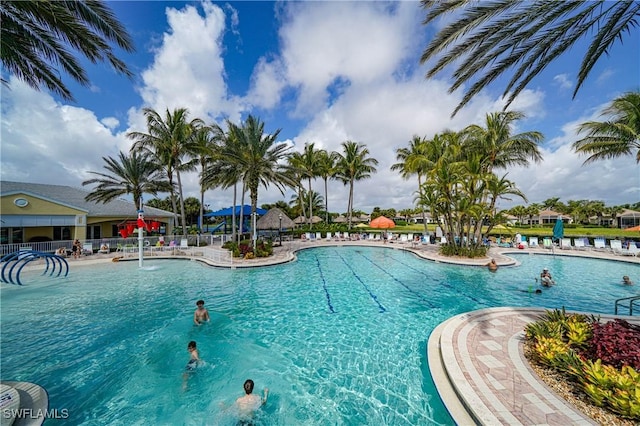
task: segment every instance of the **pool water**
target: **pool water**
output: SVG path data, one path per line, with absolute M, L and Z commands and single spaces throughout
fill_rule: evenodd
M 247 377 L 255 380 L 257 393 L 267 386 L 270 390 L 269 400 L 256 419 L 258 425 L 419 425 L 454 424 L 432 383 L 425 355 L 429 333 L 440 323 L 453 315 L 481 308 L 500 306 L 560 308 L 612 314 L 615 299 L 637 294 L 637 288 L 620 285 L 622 274 L 640 283 L 640 266 L 600 260 L 554 256 L 515 255 L 521 265 L 501 268 L 494 274 L 483 268 L 441 264 L 420 259 L 407 252 L 375 247 L 325 247 L 299 251 L 297 261 L 283 265 L 251 269 L 218 269 L 183 260 L 147 261 L 143 270 L 133 261 L 90 266 L 74 266 L 67 278 L 41 277 L 37 272 L 23 272 L 23 287 L 1 284 L 1 379 L 31 381 L 46 387 L 52 409 L 68 409 L 69 419 L 48 421 L 44 424 L 119 425 L 235 425 L 238 419 L 233 406 Z M 182 378 L 188 358 L 187 343 L 195 339 L 204 364 L 186 378 Z M 213 320 L 199 328 L 192 324 L 195 301 L 203 298 Z M 543 267 L 548 267 L 558 284 L 538 295 L 529 291 L 539 287 L 535 280 Z

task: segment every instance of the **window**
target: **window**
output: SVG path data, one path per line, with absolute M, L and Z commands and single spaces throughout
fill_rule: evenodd
M 99 225 L 89 225 L 91 226 L 87 226 L 87 239 L 101 239 L 101 226 Z
M 4 227 L 0 229 L 0 243 L 5 244 L 20 243 L 24 243 L 24 235 L 23 228 L 19 227 Z
M 54 226 L 53 229 L 53 241 L 67 240 L 71 240 L 71 231 L 69 227 L 61 226 Z

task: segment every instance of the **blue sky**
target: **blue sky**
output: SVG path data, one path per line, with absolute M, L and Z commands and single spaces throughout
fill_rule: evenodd
M 135 40 L 136 52 L 119 54 L 136 74 L 131 80 L 113 73 L 107 65 L 84 63 L 93 86 L 85 89 L 66 79 L 77 101 L 65 102 L 48 93 L 34 91 L 11 77 L 11 89 L 2 87 L 1 179 L 77 186 L 90 177 L 89 171 L 103 172 L 103 158 L 131 148 L 128 131 L 146 131 L 141 110 L 147 106 L 159 111 L 186 106 L 194 117 L 221 124 L 226 117 L 237 122 L 251 113 L 262 119 L 268 132 L 282 128 L 279 139 L 300 152 L 307 141 L 327 150 L 338 150 L 345 139 L 365 143 L 380 165 L 370 180 L 356 183 L 354 208 L 369 212 L 375 207 L 400 209 L 412 206 L 417 181 L 405 181 L 389 168 L 396 161 L 395 150 L 406 146 L 414 134 L 430 137 L 447 129 L 459 130 L 470 124 L 482 124 L 485 114 L 501 110 L 504 79 L 499 79 L 453 118 L 449 116 L 463 95 L 459 92 L 448 94 L 448 73 L 426 81 L 426 65 L 419 65 L 419 57 L 441 22 L 425 27 L 421 22 L 425 15 L 418 2 L 347 1 L 307 2 L 209 2 L 121 1 L 108 3 Z M 608 206 L 640 201 L 640 170 L 632 157 L 582 166 L 583 159 L 571 151 L 577 123 L 599 118 L 598 112 L 614 97 L 640 87 L 640 31 L 635 31 L 598 63 L 574 101 L 571 97 L 585 44 L 575 46 L 534 80 L 510 107 L 527 115 L 515 131 L 537 130 L 546 135 L 541 147 L 543 163 L 505 170 L 532 203 L 559 196 L 562 201 L 586 199 L 603 200 Z M 348 188 L 337 182 L 329 183 L 329 209 L 334 212 L 346 212 Z M 205 201 L 214 209 L 232 205 L 232 193 L 216 190 L 206 192 Z M 260 188 L 258 204 L 292 199 L 292 190 L 283 195 L 273 188 Z M 197 174 L 184 176 L 185 195 L 198 196 Z M 525 203 L 518 199 L 501 203 L 503 207 Z M 323 193 L 323 182 L 315 181 L 313 189 Z

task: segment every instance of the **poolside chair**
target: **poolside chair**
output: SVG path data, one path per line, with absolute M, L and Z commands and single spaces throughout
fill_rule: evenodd
M 405 244 L 406 242 L 407 244 L 408 238 L 406 234 L 405 234 L 401 234 L 400 236 L 399 243 Z
M 316 232 L 315 235 L 315 239 L 319 241 L 320 240 L 322 239 L 321 232 Z
M 595 238 L 594 241 L 594 250 L 602 251 L 606 250 L 606 243 L 604 238 Z
M 566 250 L 570 250 L 572 249 L 571 240 L 570 238 L 562 238 L 560 242 L 560 248 Z
M 341 239 L 343 240 L 347 240 L 347 242 L 350 238 L 349 233 L 347 232 L 343 232 L 342 237 Z
M 83 243 L 82 250 L 81 254 L 87 255 L 91 255 L 93 254 L 93 250 L 92 243 Z
M 547 237 L 546 236 L 543 240 L 543 247 L 546 249 L 552 249 L 553 247 L 553 243 L 551 238 Z
M 640 251 L 634 241 L 630 241 L 627 249 L 623 249 L 621 250 L 621 254 L 625 256 L 637 256 Z
M 182 238 L 180 244 L 178 248 L 181 250 L 185 251 L 185 253 L 191 253 L 191 249 L 189 245 L 188 244 L 188 239 L 184 238 Z
M 611 250 L 612 250 L 614 254 L 622 254 L 622 242 L 619 240 L 611 240 L 610 243 Z
M 311 240 L 311 233 L 309 232 L 303 233 L 304 237 L 303 239 L 309 241 L 307 240 Z
M 104 243 L 102 244 L 101 244 L 100 248 L 98 251 L 98 253 L 107 254 L 110 252 L 110 247 L 108 243 Z
M 529 247 L 532 248 L 539 248 L 539 241 L 538 237 L 530 237 L 529 242 Z
M 332 239 L 332 234 L 331 232 L 327 232 L 326 235 L 326 240 L 329 241 Z
M 584 239 L 582 238 L 574 238 L 573 241 L 573 247 L 577 250 L 586 250 L 586 248 L 584 244 Z

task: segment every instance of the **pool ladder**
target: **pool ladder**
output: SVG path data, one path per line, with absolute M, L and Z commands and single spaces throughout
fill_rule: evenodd
M 623 298 L 617 299 L 615 302 L 615 315 L 618 315 L 618 307 L 621 306 L 625 305 L 626 308 L 626 302 L 628 302 L 629 316 L 633 316 L 633 306 L 635 302 L 640 301 L 640 295 L 636 296 L 634 296 Z

